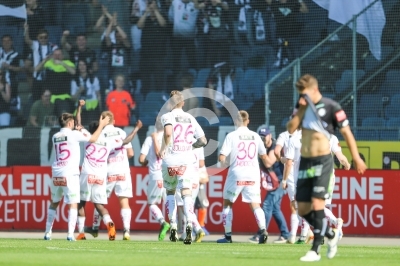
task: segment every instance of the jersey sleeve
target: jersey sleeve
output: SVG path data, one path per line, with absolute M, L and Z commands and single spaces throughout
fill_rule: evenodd
M 291 138 L 290 138 L 288 142 L 288 146 L 287 150 L 285 154 L 285 158 L 292 160 L 294 159 L 295 155 L 295 148 L 296 150 L 295 143 L 295 138 L 293 137 Z
M 140 153 L 146 155 L 148 155 L 150 148 L 152 144 L 152 140 L 150 136 L 148 136 L 145 140 L 145 141 L 142 146 Z
M 232 145 L 229 134 L 228 134 L 225 139 L 220 151 L 220 154 L 223 155 L 227 156 L 231 153 L 232 149 Z
M 349 121 L 345 112 L 342 108 L 339 103 L 334 102 L 333 106 L 332 107 L 332 116 L 333 114 L 332 121 L 335 129 L 336 128 L 343 128 L 349 125 Z
M 75 140 L 79 142 L 88 142 L 90 140 L 91 136 L 91 135 L 87 130 L 83 129 L 80 131 L 74 130 L 72 131 L 72 135 Z
M 161 120 L 161 122 L 163 126 L 164 127 L 168 125 L 172 125 L 171 126 L 173 125 L 172 116 L 171 117 L 170 113 L 165 113 L 167 114 L 162 115 Z
M 200 148 L 199 149 L 198 153 L 199 157 L 199 160 L 205 160 L 204 152 L 204 148 L 202 147 Z
M 335 153 L 340 151 L 342 150 L 338 139 L 336 136 L 332 135 L 331 134 L 330 144 L 331 148 L 331 152 Z
M 259 155 L 263 155 L 266 154 L 266 149 L 264 144 L 260 136 L 257 136 L 257 140 L 258 152 Z
M 285 139 L 286 139 L 285 136 L 286 135 L 284 131 L 283 133 L 279 134 L 278 138 L 276 142 L 276 145 L 278 145 L 282 147 L 284 147 Z

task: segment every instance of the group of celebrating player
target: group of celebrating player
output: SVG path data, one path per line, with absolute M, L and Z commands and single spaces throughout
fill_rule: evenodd
M 354 166 L 359 173 L 364 173 L 366 166 L 360 157 L 345 113 L 338 103 L 323 97 L 319 91 L 317 79 L 310 75 L 303 75 L 296 84 L 300 97 L 297 108 L 287 126 L 289 130 L 279 135 L 274 154 L 285 166 L 281 186 L 288 191 L 291 204 L 291 236 L 286 242 L 294 244 L 299 223 L 303 226 L 298 243 L 307 243 L 314 238 L 312 249 L 299 260 L 306 261 L 318 261 L 321 257 L 319 253 L 325 235 L 328 239 L 327 258 L 333 258 L 336 254 L 338 241 L 343 235 L 342 228 L 343 220 L 335 217 L 327 207 L 331 204 L 335 179 L 332 152 L 347 170 L 351 165 L 341 151 L 338 139 L 333 134 L 335 129 L 339 128 L 347 143 L 353 158 Z M 84 102 L 79 103 L 77 122 L 71 114 L 63 114 L 60 118 L 61 131 L 52 136 L 56 157 L 52 167 L 53 182 L 51 186 L 52 201 L 47 216 L 45 239 L 50 239 L 52 226 L 55 217 L 56 209 L 63 195 L 65 203 L 69 205 L 68 226 L 68 240 L 75 240 L 73 234 L 77 221 L 79 233 L 77 239 L 85 239 L 85 231 L 97 237 L 101 216 L 108 230 L 109 239 L 114 241 L 116 232 L 114 224 L 105 206 L 112 191 L 119 197 L 124 228 L 124 239 L 129 239 L 129 228 L 131 216 L 128 200 L 132 195 L 132 187 L 128 160 L 133 154 L 130 142 L 142 125 L 139 121 L 134 130 L 127 136 L 123 130 L 113 126 L 113 113 L 103 112 L 99 121 L 91 123 L 88 132 L 80 126 L 80 109 Z M 158 240 L 163 240 L 170 229 L 169 239 L 174 242 L 182 240 L 184 244 L 192 244 L 192 232 L 196 242 L 200 242 L 205 234 L 194 212 L 194 203 L 201 185 L 209 181 L 204 162 L 204 147 L 207 143 L 204 131 L 192 115 L 182 110 L 184 103 L 184 93 L 172 90 L 168 103 L 169 111 L 157 118 L 154 133 L 147 137 L 142 147 L 139 162 L 149 166 L 149 178 L 147 194 L 150 211 L 161 226 Z M 229 168 L 223 191 L 223 207 L 222 218 L 226 235 L 216 243 L 232 243 L 232 224 L 233 216 L 232 205 L 241 193 L 243 202 L 249 203 L 259 228 L 259 244 L 266 244 L 268 236 L 264 211 L 260 206 L 261 196 L 260 163 L 267 167 L 269 159 L 266 153 L 266 144 L 265 135 L 261 131 L 257 133 L 248 129 L 249 117 L 247 111 L 239 111 L 234 119 L 237 129 L 226 136 L 219 155 L 219 162 Z M 85 213 L 84 209 L 86 201 L 93 201 L 96 210 L 93 227 L 85 227 Z M 86 142 L 84 162 L 79 177 L 79 142 Z M 158 205 L 165 200 L 169 223 L 165 219 Z M 329 221 L 335 228 L 327 225 Z

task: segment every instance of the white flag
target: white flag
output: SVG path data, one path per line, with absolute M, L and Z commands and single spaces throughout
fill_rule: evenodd
M 20 1 L 15 1 L 10 3 L 9 1 L 0 1 L 0 16 L 11 16 L 23 19 L 27 19 L 26 7 L 24 3 L 22 1 L 22 5 L 16 5 Z
M 357 32 L 365 36 L 369 43 L 369 49 L 376 59 L 381 60 L 381 41 L 382 33 L 386 20 L 385 15 L 381 1 L 377 1 L 377 2 L 357 18 L 356 27 Z M 312 0 L 317 4 L 328 11 L 329 15 L 329 19 L 336 21 L 342 24 L 345 24 L 353 18 L 353 16 L 358 14 L 375 0 Z M 352 23 L 350 23 L 348 27 L 352 28 Z

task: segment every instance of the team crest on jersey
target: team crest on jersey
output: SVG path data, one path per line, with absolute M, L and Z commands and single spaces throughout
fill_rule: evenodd
M 175 121 L 179 123 L 191 123 L 191 122 L 190 118 L 186 117 L 177 116 L 176 118 L 175 116 Z
M 62 142 L 67 141 L 67 136 L 64 136 L 60 137 L 54 138 L 54 142 L 57 143 L 58 142 Z
M 111 137 L 120 135 L 120 132 L 118 131 L 112 131 L 114 132 L 110 132 L 104 133 L 105 137 Z
M 239 139 L 242 140 L 255 140 L 255 139 L 254 135 L 239 135 Z

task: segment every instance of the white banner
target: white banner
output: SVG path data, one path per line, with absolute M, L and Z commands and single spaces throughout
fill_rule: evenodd
M 27 16 L 25 4 L 17 7 L 9 7 L 5 5 L 0 4 L 0 16 L 11 16 L 23 19 L 27 19 Z

